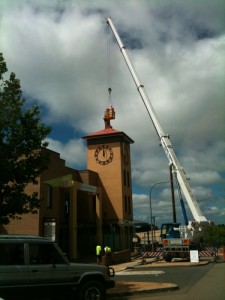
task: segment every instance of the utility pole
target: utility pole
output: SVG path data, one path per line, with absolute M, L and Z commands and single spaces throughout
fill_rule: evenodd
M 173 219 L 173 223 L 174 223 L 178 222 L 176 220 L 176 211 L 175 202 L 174 189 L 173 174 L 173 165 L 171 164 L 169 165 L 170 177 L 170 183 L 171 189 L 172 205 Z

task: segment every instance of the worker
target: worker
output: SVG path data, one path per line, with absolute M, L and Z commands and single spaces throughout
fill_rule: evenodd
M 105 254 L 104 259 L 104 264 L 109 267 L 112 263 L 111 258 L 112 260 L 111 255 L 111 248 L 109 246 L 105 246 L 104 249 Z
M 100 264 L 101 263 L 102 253 L 102 249 L 101 245 L 97 245 L 96 248 L 96 254 L 97 260 L 97 264 Z
M 104 250 L 105 254 L 111 254 L 111 248 L 109 246 L 105 246 Z

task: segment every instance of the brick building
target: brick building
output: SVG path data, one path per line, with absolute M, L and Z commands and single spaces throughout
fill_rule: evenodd
M 16 233 L 40 235 L 49 237 L 57 241 L 63 250 L 68 254 L 70 258 L 75 259 L 82 254 L 89 254 L 93 252 L 97 243 L 110 246 L 114 251 L 132 248 L 133 226 L 132 187 L 131 174 L 130 145 L 134 141 L 123 132 L 113 129 L 109 121 L 115 118 L 114 108 L 107 109 L 104 116 L 105 126 L 103 130 L 82 137 L 87 141 L 87 170 L 80 171 L 65 166 L 65 161 L 60 158 L 60 154 L 53 151 L 49 150 L 50 158 L 48 169 L 41 174 L 38 180 L 38 185 L 27 187 L 26 193 L 37 192 L 40 198 L 40 208 L 37 214 L 33 214 L 23 215 L 21 220 L 12 220 L 9 225 L 3 227 L 3 231 L 10 233 Z

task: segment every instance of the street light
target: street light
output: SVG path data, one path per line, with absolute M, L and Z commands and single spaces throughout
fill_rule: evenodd
M 151 186 L 149 194 L 150 214 L 151 230 L 151 237 L 152 247 L 152 251 L 154 251 L 153 240 L 153 231 L 152 222 L 153 218 L 152 213 L 152 201 L 151 196 L 153 188 L 158 185 L 168 183 L 172 181 L 170 180 L 168 181 L 164 181 L 156 183 L 152 186 Z

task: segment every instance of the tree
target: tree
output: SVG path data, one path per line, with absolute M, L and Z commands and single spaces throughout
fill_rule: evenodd
M 44 141 L 51 129 L 40 122 L 40 114 L 39 109 L 36 105 L 30 108 L 26 108 L 25 101 L 22 97 L 22 93 L 19 79 L 17 79 L 14 73 L 10 73 L 8 81 L 4 78 L 8 70 L 2 54 L 0 52 L 0 224 L 8 224 L 12 218 L 20 218 L 20 215 L 31 212 L 34 214 L 39 206 L 38 194 L 29 195 L 25 193 L 25 187 L 29 184 L 37 184 L 37 179 L 41 172 L 47 168 L 48 160 L 46 148 L 48 144 Z
M 214 225 L 212 226 L 208 226 L 204 234 L 203 241 L 205 245 L 210 246 L 218 247 L 225 246 L 225 225 Z

